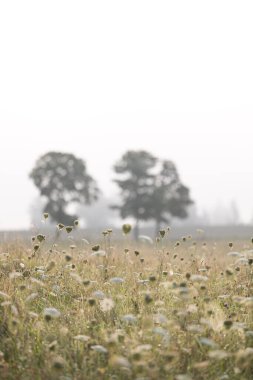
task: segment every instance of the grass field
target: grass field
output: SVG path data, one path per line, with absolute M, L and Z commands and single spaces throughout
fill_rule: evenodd
M 253 247 L 250 236 L 245 242 L 204 242 L 198 234 L 192 237 L 187 235 L 177 242 L 170 240 L 170 232 L 163 230 L 153 244 L 146 238 L 136 244 L 128 233 L 121 241 L 115 241 L 111 230 L 107 231 L 92 242 L 71 240 L 64 227 L 61 232 L 67 242 L 51 245 L 43 235 L 36 236 L 29 247 L 20 243 L 5 243 L 0 249 L 0 379 L 59 379 L 63 380 L 100 379 L 131 379 L 142 380 L 155 379 L 198 380 L 202 379 L 227 380 L 253 378 L 253 302 L 252 271 Z

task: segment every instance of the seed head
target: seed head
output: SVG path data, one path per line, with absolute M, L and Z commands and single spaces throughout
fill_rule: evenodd
M 40 245 L 39 244 L 35 244 L 33 248 L 34 248 L 34 252 L 38 251 L 40 247 Z
M 161 238 L 165 238 L 164 237 L 166 233 L 167 232 L 163 229 L 159 231 L 159 233 L 161 237 Z
M 88 302 L 90 306 L 94 306 L 96 304 L 96 300 L 94 298 L 90 298 L 89 297 Z
M 41 242 L 45 240 L 45 235 L 39 234 L 37 235 L 37 239 L 40 243 Z
M 154 300 L 152 298 L 149 294 L 145 294 L 144 301 L 145 299 L 145 303 L 149 304 L 150 303 Z
M 226 329 L 230 329 L 232 327 L 233 323 L 233 321 L 231 320 L 225 320 L 224 322 L 224 326 Z
M 132 226 L 129 224 L 123 224 L 122 229 L 123 233 L 126 235 L 130 233 L 132 229 Z

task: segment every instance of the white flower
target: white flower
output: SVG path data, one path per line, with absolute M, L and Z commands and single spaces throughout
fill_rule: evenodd
M 91 255 L 92 257 L 95 256 L 102 257 L 106 256 L 106 252 L 102 250 L 101 250 L 91 253 L 90 257 Z
M 91 349 L 97 352 L 105 354 L 109 351 L 103 346 L 101 345 L 94 345 L 90 347 L 92 348 Z
M 74 339 L 82 342 L 86 342 L 91 338 L 89 336 L 83 335 L 78 335 L 73 338 Z
M 111 278 L 110 281 L 111 283 L 120 284 L 124 282 L 124 279 L 119 277 L 113 277 L 115 278 Z
M 204 282 L 208 280 L 208 277 L 200 275 L 192 275 L 190 279 L 191 281 L 196 282 Z
M 123 321 L 129 324 L 133 324 L 137 322 L 137 319 L 134 315 L 130 314 L 126 314 L 128 315 L 124 315 L 122 318 Z
M 113 300 L 109 298 L 105 298 L 101 301 L 100 302 L 100 307 L 103 312 L 105 312 L 109 311 L 113 308 L 115 304 Z
M 105 298 L 105 293 L 103 291 L 97 290 L 98 291 L 94 291 L 92 294 L 93 297 L 98 299 L 102 299 L 101 300 Z
M 44 315 L 46 319 L 52 319 L 50 318 L 54 319 L 59 318 L 61 315 L 60 311 L 55 308 L 45 308 L 43 312 Z

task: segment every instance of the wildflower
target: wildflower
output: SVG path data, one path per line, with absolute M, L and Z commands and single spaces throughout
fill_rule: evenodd
M 94 298 L 90 298 L 89 297 L 88 302 L 90 306 L 94 306 L 96 304 L 96 300 Z
M 222 360 L 230 356 L 226 351 L 222 350 L 211 350 L 213 351 L 209 351 L 208 355 L 211 359 Z
M 104 292 L 103 292 L 99 290 L 97 291 L 95 291 L 92 293 L 93 297 L 101 300 L 105 298 L 105 296 Z
M 113 277 L 115 278 L 111 278 L 110 281 L 112 283 L 116 284 L 120 284 L 124 282 L 124 279 L 119 277 Z
M 115 355 L 111 357 L 110 362 L 110 366 L 114 367 L 127 368 L 131 368 L 131 365 L 127 358 L 126 358 L 122 356 Z
M 45 319 L 48 321 L 52 319 L 55 319 L 60 317 L 61 315 L 60 311 L 55 308 L 45 308 L 43 312 Z
M 223 324 L 225 325 L 223 326 L 227 329 L 230 329 L 232 327 L 233 323 L 233 321 L 231 320 L 225 320 Z
M 59 371 L 64 369 L 66 365 L 66 363 L 64 359 L 60 356 L 57 356 L 53 358 L 52 363 L 52 368 L 55 370 Z
M 112 299 L 108 298 L 104 298 L 104 299 L 100 301 L 100 308 L 103 312 L 107 312 L 111 310 L 112 310 L 115 305 L 114 301 Z
M 35 244 L 33 248 L 35 253 L 37 251 L 38 251 L 40 247 L 40 245 L 39 244 Z
M 53 340 L 55 341 L 50 342 L 48 346 L 48 347 L 50 351 L 54 351 L 58 343 L 57 340 Z
M 100 246 L 98 243 L 97 245 L 95 245 L 92 247 L 92 251 L 96 252 L 99 251 L 100 247 Z
M 89 338 L 91 337 L 84 335 L 77 335 L 76 337 L 75 335 L 73 339 L 78 340 L 76 341 L 86 342 L 91 339 Z
M 98 250 L 94 252 L 90 255 L 92 256 L 105 257 L 106 256 L 106 252 L 102 250 Z
M 122 317 L 122 321 L 126 322 L 128 324 L 135 324 L 137 322 L 137 318 L 132 314 L 127 314 Z
M 189 278 L 191 278 L 191 281 L 196 282 L 201 282 L 205 281 L 204 282 L 208 280 L 208 277 L 200 275 L 193 275 Z
M 44 236 L 46 235 L 38 234 L 37 236 L 37 240 L 40 242 L 44 241 L 46 237 Z
M 132 229 L 132 226 L 129 224 L 123 224 L 122 229 L 123 233 L 126 235 L 130 233 Z
M 145 299 L 145 303 L 149 304 L 150 303 L 154 300 L 153 299 L 150 295 L 151 294 L 145 294 L 144 301 Z
M 12 279 L 18 278 L 22 276 L 22 273 L 18 272 L 12 272 L 9 274 L 9 278 Z
M 179 374 L 175 376 L 175 379 L 178 380 L 192 380 L 192 377 L 190 375 L 186 374 Z
M 159 324 L 167 324 L 168 322 L 168 320 L 166 316 L 160 313 L 156 314 L 154 316 L 154 323 Z
M 108 353 L 108 351 L 104 346 L 100 345 L 94 345 L 90 347 L 92 348 L 91 349 L 99 353 L 106 354 Z
M 72 256 L 70 255 L 65 255 L 65 260 L 68 262 L 72 260 Z
M 164 239 L 164 237 L 166 233 L 166 231 L 164 230 L 160 230 L 159 233 L 162 239 L 163 237 Z
M 217 344 L 212 340 L 208 338 L 204 337 L 201 337 L 198 339 L 199 343 L 200 343 L 205 346 L 207 346 L 213 348 L 217 348 Z

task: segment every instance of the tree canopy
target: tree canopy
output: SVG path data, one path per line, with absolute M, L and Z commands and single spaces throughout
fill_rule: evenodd
M 127 151 L 116 164 L 114 167 L 115 172 L 121 177 L 114 180 L 120 188 L 122 203 L 119 205 L 114 205 L 111 207 L 119 209 L 121 217 L 124 219 L 127 217 L 133 217 L 136 221 L 136 226 L 135 233 L 137 237 L 139 233 L 138 229 L 140 220 L 147 220 L 150 218 L 149 205 L 153 187 L 154 175 L 152 171 L 156 165 L 157 159 L 149 153 L 145 151 Z
M 39 158 L 30 174 L 30 177 L 42 196 L 47 200 L 44 208 L 44 212 L 48 212 L 54 221 L 63 223 L 69 225 L 73 224 L 73 220 L 77 219 L 77 215 L 70 214 L 67 210 L 69 206 L 75 203 L 85 204 L 89 204 L 98 199 L 99 190 L 95 181 L 87 172 L 86 165 L 82 159 L 76 158 L 73 154 L 58 152 L 49 152 Z
M 135 237 L 139 235 L 139 221 L 155 220 L 159 230 L 161 223 L 168 223 L 171 217 L 183 218 L 187 217 L 187 207 L 193 203 L 190 197 L 188 188 L 182 184 L 175 165 L 172 161 L 165 160 L 161 161 L 148 152 L 142 150 L 140 151 L 127 151 L 113 168 L 118 177 L 114 180 L 120 188 L 121 204 L 117 205 L 113 205 L 113 207 L 119 209 L 122 218 L 132 217 L 136 220 Z

